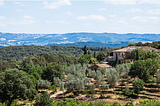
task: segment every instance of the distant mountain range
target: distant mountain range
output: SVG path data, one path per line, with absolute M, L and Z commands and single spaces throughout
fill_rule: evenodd
M 99 43 L 93 45 L 96 46 L 100 46 L 101 44 L 102 43 L 106 45 L 105 47 L 107 47 L 106 43 L 107 44 L 108 44 L 126 43 L 127 44 L 131 42 L 151 42 L 160 40 L 160 34 L 137 34 L 129 33 L 125 34 L 107 33 L 75 33 L 57 34 L 34 34 L 16 33 L 4 33 L 0 32 L 0 46 L 4 46 L 19 45 L 24 45 L 22 44 L 29 45 L 57 45 L 64 46 L 71 45 L 69 46 L 76 45 L 78 41 L 79 42 L 83 42 L 83 43 L 79 43 L 79 44 L 85 46 L 83 45 L 85 41 L 86 42 L 99 42 Z

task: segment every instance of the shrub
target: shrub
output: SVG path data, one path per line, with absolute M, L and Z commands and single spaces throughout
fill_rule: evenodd
M 75 96 L 73 92 L 70 93 L 72 94 L 67 97 L 71 98 L 75 98 L 76 96 L 76 94 Z
M 107 95 L 106 98 L 111 99 L 112 99 L 112 96 L 111 95 Z
M 86 90 L 82 91 L 83 96 L 84 95 L 86 94 L 90 94 L 92 93 L 88 90 Z
M 138 95 L 143 89 L 145 82 L 144 84 L 143 80 L 139 79 L 138 80 L 134 80 L 133 85 L 134 92 Z
M 116 65 L 116 62 L 115 61 L 111 61 L 110 60 L 109 65 L 114 66 Z
M 131 63 L 131 59 L 127 59 L 126 58 L 125 63 Z
M 114 102 L 112 106 L 121 106 L 120 103 L 116 102 Z
M 36 97 L 35 104 L 34 106 L 52 106 L 52 101 L 53 101 L 51 97 L 50 99 L 50 95 L 45 92 L 46 93 L 42 94 L 41 95 Z
M 98 98 L 102 99 L 107 98 L 103 95 L 99 95 L 101 96 Z
M 4 103 L 0 103 L 0 106 L 6 106 L 6 104 Z
M 53 85 L 49 87 L 49 90 L 57 91 L 57 87 L 54 85 Z

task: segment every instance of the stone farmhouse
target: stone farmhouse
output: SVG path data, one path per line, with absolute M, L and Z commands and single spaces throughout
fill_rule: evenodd
M 130 46 L 128 47 L 127 47 L 120 49 L 112 51 L 113 52 L 113 56 L 109 56 L 104 59 L 104 62 L 116 61 L 116 53 L 118 55 L 118 59 L 120 60 L 127 59 L 130 57 L 131 57 L 131 51 L 137 48 L 144 50 L 153 50 L 153 49 L 159 53 L 160 53 L 160 50 L 150 47 L 146 46 Z M 123 61 L 120 62 L 123 63 Z

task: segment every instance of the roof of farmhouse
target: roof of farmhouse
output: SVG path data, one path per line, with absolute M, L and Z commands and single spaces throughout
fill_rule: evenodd
M 112 51 L 114 53 L 118 53 L 131 52 L 133 50 L 137 48 L 145 50 L 153 50 L 153 49 L 159 53 L 160 53 L 160 50 L 158 49 L 153 48 L 148 46 L 131 46 L 127 47 L 120 49 Z

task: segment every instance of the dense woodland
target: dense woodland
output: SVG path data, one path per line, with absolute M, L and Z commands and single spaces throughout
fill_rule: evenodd
M 49 44 L 45 46 L 52 46 L 50 45 L 55 46 L 70 46 L 83 47 L 85 45 L 87 45 L 87 47 L 104 47 L 115 48 L 119 48 L 123 46 L 126 46 L 132 42 L 102 42 L 104 43 L 100 42 L 93 42 L 90 41 L 86 42 L 77 42 L 73 43 L 59 44 Z
M 80 57 L 83 53 L 84 48 L 82 47 L 68 46 L 70 47 L 54 46 L 48 46 L 50 47 L 44 46 L 36 46 L 34 45 L 30 46 L 24 45 L 22 46 L 12 46 L 4 47 L 0 47 L 0 61 L 16 61 L 24 59 L 30 56 L 35 56 L 40 53 L 46 53 L 52 56 L 63 55 L 69 56 Z M 93 55 L 94 51 L 97 53 L 100 51 L 109 52 L 113 50 L 113 48 L 99 47 L 88 47 L 88 49 Z
M 153 42 L 148 42 L 144 43 L 140 42 L 132 44 L 127 45 L 129 46 L 148 46 L 158 49 L 160 49 L 160 41 L 155 41 Z
M 7 54 L 6 48 L 12 48 L 10 52 L 14 49 L 13 55 L 17 51 L 26 48 L 24 51 L 29 51 L 25 54 L 32 50 L 35 54 L 22 59 L 18 58 L 18 61 L 8 61 L 0 63 L 0 101 L 2 106 L 13 106 L 18 105 L 17 101 L 28 101 L 25 103 L 29 103 L 35 106 L 93 106 L 118 106 L 122 105 L 127 106 L 131 106 L 135 105 L 140 106 L 159 106 L 160 102 L 154 97 L 158 98 L 158 94 L 156 95 L 152 93 L 152 91 L 157 93 L 159 92 L 160 76 L 159 67 L 160 69 L 160 56 L 155 50 L 149 51 L 150 50 L 145 51 L 140 49 L 133 49 L 131 58 L 135 61 L 132 63 L 119 64 L 117 59 L 115 63 L 112 68 L 103 68 L 99 67 L 96 71 L 90 69 L 90 66 L 101 62 L 106 56 L 110 55 L 109 50 L 113 50 L 106 48 L 91 48 L 83 47 L 75 50 L 81 50 L 79 58 L 74 56 L 69 56 L 62 54 L 58 54 L 54 55 L 49 53 L 52 47 L 32 46 L 21 46 L 16 48 L 12 47 L 5 47 L 0 51 L 6 52 Z M 59 50 L 64 52 L 71 52 L 77 47 L 61 47 L 53 46 L 54 50 L 59 53 L 58 49 Z M 127 99 L 127 102 L 123 103 L 112 103 L 106 102 L 113 98 L 115 100 L 123 100 Z M 142 101 L 136 104 L 133 103 L 133 100 L 139 99 L 143 99 L 143 97 L 153 100 L 148 100 Z M 98 100 L 94 103 L 88 102 L 82 102 L 81 95 L 85 95 L 84 100 Z M 40 50 L 44 50 L 41 48 L 47 48 L 48 53 L 37 53 L 33 51 L 38 51 L 37 47 Z M 62 94 L 54 98 L 54 103 L 53 98 L 49 98 L 55 93 L 59 91 L 63 91 Z M 48 93 L 48 90 L 53 92 Z M 111 97 L 116 95 L 116 98 Z M 80 99 L 77 98 L 80 97 Z

